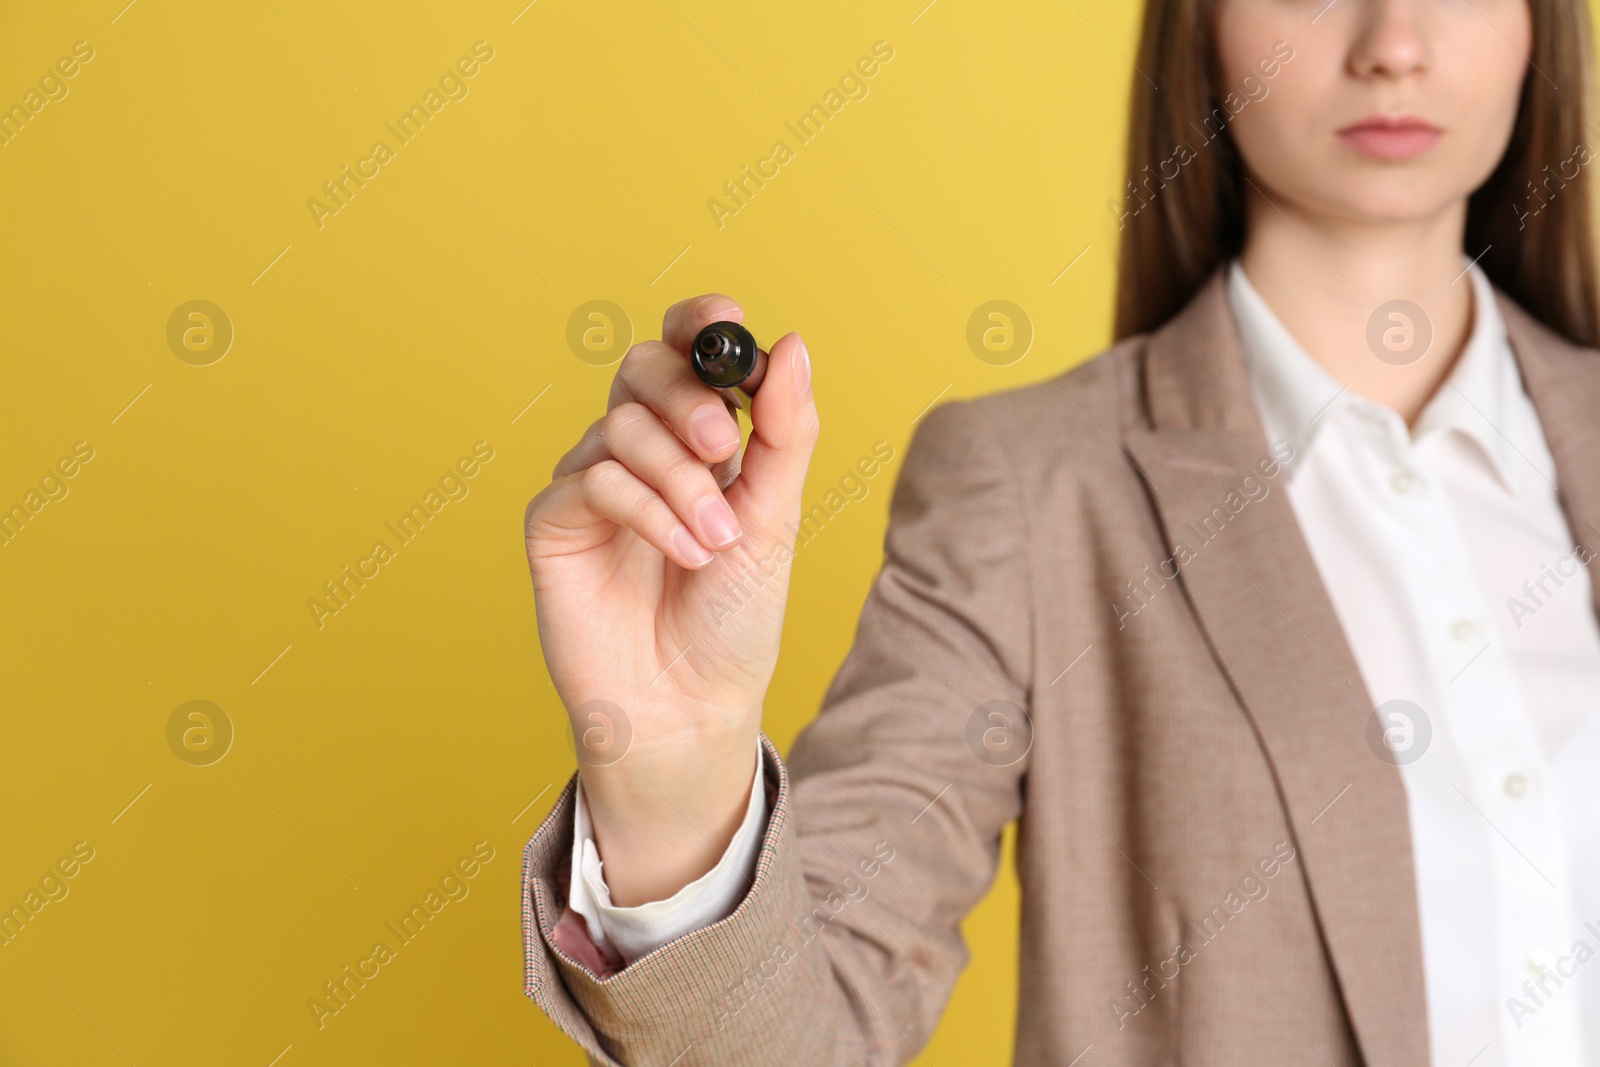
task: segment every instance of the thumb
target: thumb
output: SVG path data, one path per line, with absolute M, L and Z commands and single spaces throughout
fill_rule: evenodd
M 812 395 L 810 357 L 800 334 L 791 331 L 775 342 L 768 355 L 769 367 L 751 403 L 752 432 L 741 461 L 739 476 L 726 495 L 744 531 L 748 547 L 764 549 L 778 540 L 791 547 L 806 473 L 821 426 Z

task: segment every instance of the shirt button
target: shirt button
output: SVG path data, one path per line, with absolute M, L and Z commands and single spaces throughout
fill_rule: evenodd
M 1554 972 L 1557 961 L 1555 954 L 1548 948 L 1543 946 L 1536 946 L 1528 954 L 1525 960 L 1525 965 L 1530 973 L 1537 979 L 1542 978 L 1545 974 Z
M 1533 783 L 1530 776 L 1521 772 L 1511 772 L 1504 776 L 1501 783 L 1501 787 L 1504 794 L 1514 800 L 1521 800 L 1531 791 Z
M 1413 495 L 1421 489 L 1421 480 L 1410 470 L 1402 468 L 1392 472 L 1389 482 L 1392 490 L 1399 495 L 1406 496 Z
M 1465 643 L 1473 639 L 1477 631 L 1477 626 L 1470 618 L 1462 617 L 1452 621 L 1449 628 L 1450 636 L 1458 642 Z

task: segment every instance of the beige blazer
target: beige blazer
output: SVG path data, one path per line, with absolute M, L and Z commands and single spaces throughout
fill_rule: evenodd
M 1030 1065 L 1268 1065 L 1428 1067 L 1429 1039 L 1408 811 L 1399 770 L 1376 757 L 1367 737 L 1373 706 L 1284 490 L 1279 458 L 1255 411 L 1220 270 L 1172 321 L 1047 382 L 934 408 L 915 431 L 893 494 L 884 565 L 860 618 L 856 642 L 786 764 L 768 743 L 765 770 L 773 805 L 752 889 L 731 917 L 673 942 L 603 980 L 578 960 L 583 946 L 551 934 L 563 912 L 572 819 L 572 784 L 526 846 L 524 900 L 527 994 L 598 1063 L 659 1066 L 905 1064 L 927 1040 L 968 956 L 958 925 L 994 879 L 1003 826 L 1020 819 L 1018 870 L 1023 891 L 1016 1063 Z M 1594 533 L 1600 503 L 1600 354 L 1568 344 L 1497 291 L 1513 351 L 1553 452 L 1570 527 Z

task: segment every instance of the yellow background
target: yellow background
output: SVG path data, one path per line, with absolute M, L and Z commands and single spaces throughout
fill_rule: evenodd
M 666 305 L 714 289 L 736 296 L 763 343 L 794 327 L 808 339 L 824 427 L 805 496 L 809 508 L 881 439 L 902 450 L 929 404 L 1055 375 L 1109 341 L 1120 154 L 1139 5 L 1121 1 L 760 5 L 686 0 L 411 3 L 338 7 L 301 0 L 109 0 L 0 8 L 0 105 L 18 101 L 77 40 L 95 55 L 0 153 L 3 230 L 0 508 L 21 502 L 57 459 L 85 440 L 95 455 L 1 552 L 0 908 L 16 904 L 77 841 L 96 854 L 0 953 L 0 1064 L 581 1064 L 581 1056 L 522 993 L 520 851 L 575 765 L 540 655 L 520 530 L 524 505 L 603 405 L 614 368 L 582 362 L 565 341 L 572 310 L 598 298 L 624 307 L 637 337 L 655 336 Z M 847 650 L 880 547 L 897 459 L 802 552 L 766 728 L 786 751 Z M 975 958 L 924 1061 L 942 1066 L 1010 1062 L 1018 898 L 1009 851 L 995 891 L 966 924 Z M 321 1031 L 306 1004 L 481 839 L 495 859 Z M 306 603 L 368 548 L 478 440 L 495 449 L 469 488 L 319 630 Z M 1035 337 L 1024 359 L 996 367 L 968 349 L 968 316 L 992 298 L 1025 308 Z M 220 705 L 236 732 L 224 759 L 191 767 L 168 748 L 168 718 L 191 699 Z M 196 298 L 222 307 L 236 336 L 220 362 L 193 367 L 167 346 L 168 317 Z M 495 54 L 409 145 L 384 130 L 481 39 Z M 895 54 L 809 145 L 784 130 L 881 39 Z M 783 138 L 796 156 L 719 229 L 706 201 Z M 306 203 L 381 138 L 397 154 L 320 229 Z

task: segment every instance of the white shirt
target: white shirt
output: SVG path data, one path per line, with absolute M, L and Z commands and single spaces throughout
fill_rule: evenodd
M 1234 262 L 1227 289 L 1268 440 L 1292 443 L 1295 457 L 1285 468 L 1287 493 L 1373 700 L 1387 715 L 1401 699 L 1421 709 L 1388 750 L 1406 788 L 1415 867 L 1434 1067 L 1576 1067 L 1600 1063 L 1600 715 L 1600 637 L 1583 560 L 1600 549 L 1600 531 L 1570 532 L 1556 497 L 1554 465 L 1521 381 L 1488 280 L 1472 266 L 1474 329 L 1457 363 L 1410 433 L 1398 414 L 1358 396 L 1330 377 L 1290 335 Z M 579 785 L 570 900 L 598 944 L 615 943 L 626 961 L 728 915 L 747 891 L 767 812 L 759 773 L 744 822 L 719 867 L 666 901 L 625 909 L 609 907 Z

